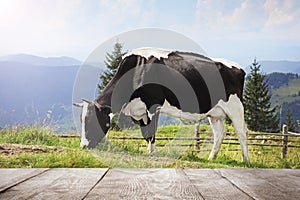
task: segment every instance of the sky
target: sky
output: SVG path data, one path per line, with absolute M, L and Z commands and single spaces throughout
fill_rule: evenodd
M 233 0 L 229 1 L 219 0 L 187 0 L 183 1 L 165 0 L 0 0 L 0 55 L 24 53 L 47 57 L 54 56 L 68 56 L 84 61 L 95 48 L 114 36 L 127 31 L 149 27 L 165 29 L 177 32 L 191 39 L 201 46 L 210 57 L 221 57 L 233 60 L 243 65 L 250 65 L 255 57 L 259 60 L 281 60 L 300 61 L 300 0 Z

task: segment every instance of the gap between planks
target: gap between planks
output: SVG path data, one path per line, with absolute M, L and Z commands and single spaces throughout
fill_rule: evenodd
M 39 169 L 6 169 L 9 170 L 24 170 L 24 172 L 28 170 L 32 170 L 33 171 L 23 174 L 18 174 L 18 176 L 14 177 L 9 177 L 11 183 L 3 183 L 4 185 L 2 186 L 1 184 L 0 189 L 0 193 L 3 193 L 11 188 L 12 188 L 30 179 L 40 175 L 52 169 L 48 168 L 41 168 Z M 0 169 L 3 170 L 7 170 L 5 169 Z M 1 181 L 5 182 L 3 180 Z M 3 179 L 3 177 L 1 178 Z

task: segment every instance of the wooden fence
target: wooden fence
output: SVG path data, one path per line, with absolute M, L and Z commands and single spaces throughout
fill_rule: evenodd
M 248 146 L 273 147 L 278 147 L 282 149 L 281 157 L 286 158 L 288 148 L 300 148 L 300 140 L 296 140 L 299 136 L 300 138 L 300 134 L 296 133 L 288 132 L 288 127 L 284 124 L 282 128 L 282 133 L 267 133 L 263 132 L 249 133 L 248 138 Z M 160 141 L 164 141 L 168 142 L 173 141 L 186 141 L 186 143 L 172 144 L 156 144 L 157 147 L 173 146 L 194 147 L 194 151 L 207 151 L 201 149 L 201 145 L 209 143 L 213 143 L 213 137 L 207 137 L 213 133 L 203 133 L 199 132 L 199 125 L 196 123 L 194 131 L 194 137 L 156 137 L 155 140 Z M 240 145 L 238 138 L 231 136 L 235 133 L 227 133 L 222 143 L 222 144 L 233 145 Z M 110 136 L 109 138 L 113 140 L 144 140 L 144 138 L 139 136 Z M 140 147 L 146 147 L 148 144 L 140 144 Z M 206 137 L 199 137 L 204 134 Z M 237 150 L 236 148 L 231 150 Z

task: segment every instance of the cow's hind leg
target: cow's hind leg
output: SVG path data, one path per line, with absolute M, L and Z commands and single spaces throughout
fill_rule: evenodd
M 229 98 L 228 102 L 222 102 L 220 105 L 227 115 L 232 121 L 240 143 L 242 150 L 242 154 L 243 162 L 249 162 L 248 150 L 247 139 L 247 127 L 244 120 L 244 108 L 241 101 L 240 100 L 237 96 L 238 95 L 231 95 Z
M 208 159 L 210 160 L 214 159 L 217 155 L 219 151 L 226 132 L 225 133 L 224 120 L 223 116 L 222 118 L 210 116 L 211 117 L 208 117 L 211 127 L 211 128 L 213 132 L 214 141 L 212 149 Z
M 153 113 L 150 120 L 150 118 L 148 119 L 148 123 L 147 125 L 143 124 L 141 126 L 141 131 L 143 136 L 146 140 L 148 143 L 148 152 L 150 153 L 155 152 L 157 151 L 155 145 L 155 134 L 157 130 L 158 125 L 159 111 L 159 107 L 157 106 L 152 106 L 149 112 L 152 113 Z

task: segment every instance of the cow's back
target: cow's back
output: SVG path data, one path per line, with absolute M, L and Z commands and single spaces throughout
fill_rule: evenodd
M 103 105 L 103 101 L 110 105 L 111 96 L 119 80 L 126 75 L 130 77 L 126 84 L 121 86 L 126 89 L 118 90 L 124 94 L 120 94 L 119 107 L 131 100 L 139 97 L 145 102 L 148 108 L 155 104 L 163 104 L 165 98 L 172 105 L 180 109 L 184 108 L 179 98 L 192 98 L 189 96 L 180 97 L 173 88 L 168 86 L 173 84 L 180 92 L 188 89 L 181 82 L 187 82 L 192 89 L 196 97 L 194 101 L 185 107 L 183 111 L 198 113 L 206 113 L 215 105 L 220 98 L 227 101 L 230 95 L 236 93 L 241 100 L 245 74 L 242 69 L 230 66 L 229 67 L 220 62 L 216 62 L 209 58 L 199 54 L 174 51 L 163 57 L 148 56 L 147 58 L 142 55 L 130 54 L 122 59 L 116 74 L 113 79 L 96 100 Z M 131 99 L 122 99 L 127 91 Z M 153 79 L 153 84 L 149 84 L 149 80 L 147 80 L 147 76 Z

